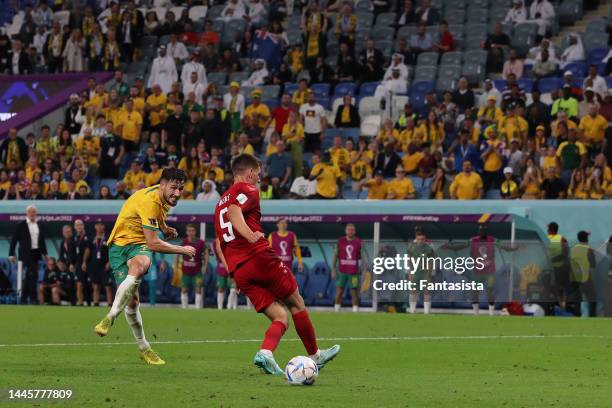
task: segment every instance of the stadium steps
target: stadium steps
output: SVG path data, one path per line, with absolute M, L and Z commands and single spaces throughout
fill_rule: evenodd
M 562 28 L 557 35 L 552 38 L 552 42 L 558 47 L 560 46 L 564 38 L 570 33 L 575 32 L 584 35 L 587 31 L 587 25 L 592 21 L 600 19 L 609 20 L 612 9 L 612 0 L 606 0 L 600 2 L 599 6 L 593 10 L 585 10 L 582 18 L 576 21 L 573 25 Z

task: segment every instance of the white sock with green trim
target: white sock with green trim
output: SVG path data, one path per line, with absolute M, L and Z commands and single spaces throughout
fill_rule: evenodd
M 137 291 L 140 284 L 141 280 L 132 275 L 128 275 L 120 285 L 118 286 L 116 294 L 110 311 L 107 315 L 110 319 L 114 320 L 125 308 L 134 295 Z
M 195 296 L 195 307 L 199 309 L 201 309 L 203 306 L 203 296 L 200 292 L 200 294 L 196 293 Z
M 228 298 L 228 304 L 227 308 L 230 309 L 237 309 L 237 292 L 235 288 L 231 288 L 230 291 Z
M 181 299 L 181 305 L 183 309 L 186 309 L 188 307 L 189 301 L 188 293 L 181 293 L 180 297 Z
M 136 306 L 136 308 L 130 308 L 129 306 L 125 308 L 125 317 L 127 322 L 131 329 L 140 351 L 144 351 L 150 347 L 150 345 L 145 337 L 143 324 L 142 317 L 140 313 L 139 306 Z
M 221 310 L 223 309 L 223 305 L 225 298 L 225 292 L 218 292 L 217 295 L 217 306 L 219 310 Z M 228 307 L 229 309 L 229 304 Z

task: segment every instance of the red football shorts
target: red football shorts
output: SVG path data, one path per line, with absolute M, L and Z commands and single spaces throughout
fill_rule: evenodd
M 294 276 L 290 269 L 283 263 L 270 247 L 264 250 L 255 254 L 252 258 L 237 267 L 233 274 L 235 283 L 238 289 L 248 297 L 258 313 L 263 312 L 269 305 L 278 300 L 282 300 L 288 297 L 297 290 L 298 287 Z

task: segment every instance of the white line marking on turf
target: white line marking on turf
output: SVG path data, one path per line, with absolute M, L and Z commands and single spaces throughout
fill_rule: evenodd
M 387 337 L 337 337 L 319 338 L 318 341 L 342 341 L 346 342 L 355 341 L 435 341 L 458 340 L 495 340 L 520 339 L 612 339 L 612 336 L 580 335 L 571 335 L 514 335 L 452 336 L 437 336 Z M 135 342 L 85 342 L 83 343 L 28 343 L 0 344 L 0 347 L 42 347 L 91 346 L 110 346 L 131 345 Z M 222 344 L 245 343 L 261 342 L 261 339 L 210 339 L 208 340 L 184 340 L 152 341 L 149 343 L 156 344 Z M 297 338 L 285 338 L 281 341 L 301 341 Z

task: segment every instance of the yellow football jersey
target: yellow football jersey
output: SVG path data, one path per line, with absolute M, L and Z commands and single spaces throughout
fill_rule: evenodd
M 144 234 L 143 228 L 157 231 L 165 222 L 170 206 L 162 202 L 162 200 L 159 195 L 159 184 L 151 187 L 139 190 L 127 199 L 122 208 L 118 216 L 114 227 L 108 240 L 108 245 L 114 244 L 120 246 L 134 245 L 147 243 Z

